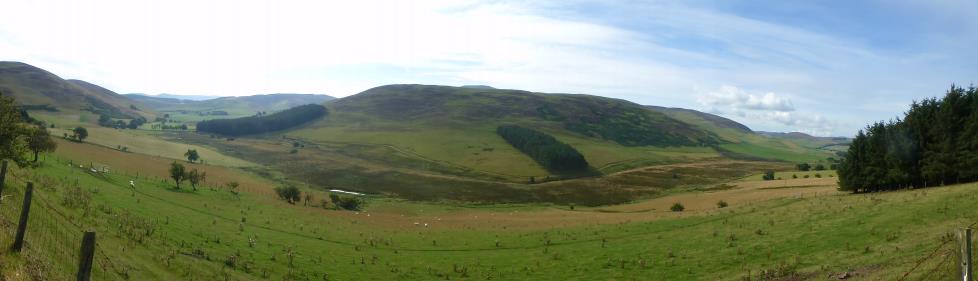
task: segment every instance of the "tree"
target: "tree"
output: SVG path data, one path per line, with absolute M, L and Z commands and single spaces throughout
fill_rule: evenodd
M 802 164 L 797 164 L 797 169 L 800 171 L 808 171 L 811 169 L 811 165 L 807 163 L 800 163 Z
M 186 151 L 184 155 L 185 156 L 186 156 L 189 162 L 193 163 L 200 158 L 198 152 L 194 149 L 188 149 L 187 153 Z
M 21 114 L 14 105 L 14 99 L 4 96 L 0 92 L 0 159 L 8 159 L 13 161 L 19 166 L 26 166 L 29 162 L 24 155 L 28 150 L 27 131 L 27 126 Z
M 886 122 L 875 122 L 859 132 L 837 165 L 840 191 L 867 192 L 908 188 L 916 188 L 976 181 L 978 177 L 978 149 L 978 90 L 974 87 L 964 88 L 952 86 L 942 99 L 932 98 L 912 103 L 909 110 L 900 118 Z
M 773 180 L 775 179 L 775 172 L 770 170 L 766 171 L 765 170 L 764 176 L 763 174 L 762 179 L 766 181 Z
M 813 169 L 813 170 L 818 171 L 820 171 L 825 170 L 825 166 L 822 164 L 816 164 Z
M 49 152 L 54 151 L 57 147 L 57 145 L 52 138 L 49 132 L 43 127 L 36 127 L 31 129 L 28 138 L 28 148 L 33 152 L 34 156 L 33 162 L 37 163 L 38 159 L 38 154 L 41 152 Z
M 197 185 L 202 183 L 205 182 L 206 178 L 206 172 L 199 171 L 195 168 L 194 167 L 186 176 L 187 180 L 190 182 L 194 191 L 197 191 Z
M 187 175 L 185 167 L 181 164 L 176 162 L 172 162 L 169 170 L 171 178 L 175 181 L 176 185 L 176 189 L 180 189 L 180 183 L 186 179 Z
M 74 139 L 80 142 L 84 141 L 88 136 L 89 135 L 87 129 L 83 127 L 77 127 L 73 129 L 73 135 Z
M 292 185 L 286 185 L 284 186 L 280 186 L 275 188 L 275 192 L 282 200 L 286 200 L 289 204 L 294 204 L 300 200 L 301 196 L 301 191 L 296 187 Z
M 231 182 L 226 183 L 226 188 L 227 186 L 228 191 L 236 195 L 238 194 L 239 183 L 235 181 L 231 181 Z

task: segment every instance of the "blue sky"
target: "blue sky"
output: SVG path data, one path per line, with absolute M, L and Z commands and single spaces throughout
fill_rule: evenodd
M 978 78 L 978 53 L 972 50 L 978 41 L 978 18 L 968 13 L 978 10 L 978 1 L 394 1 L 86 1 L 38 0 L 4 4 L 6 13 L 0 20 L 0 60 L 24 61 L 66 77 L 86 80 L 120 92 L 226 95 L 245 95 L 281 92 L 320 93 L 344 97 L 375 86 L 394 83 L 417 83 L 454 85 L 477 84 L 534 91 L 591 94 L 627 99 L 642 104 L 690 108 L 723 115 L 758 130 L 807 132 L 815 135 L 852 135 L 867 123 L 897 117 L 911 101 L 941 95 L 951 84 L 970 85 Z

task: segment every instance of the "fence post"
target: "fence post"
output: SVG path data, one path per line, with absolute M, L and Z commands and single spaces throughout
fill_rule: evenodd
M 3 195 L 2 197 L 5 181 L 5 177 L 7 172 L 8 160 L 5 159 L 1 161 L 0 162 L 2 162 L 0 169 L 0 203 L 2 203 L 2 201 Z
M 23 246 L 24 237 L 26 230 L 29 214 L 30 209 L 33 190 L 33 183 L 28 181 L 25 193 L 22 210 L 15 239 L 14 243 L 11 250 L 15 252 L 20 252 Z
M 964 228 L 961 234 L 961 263 L 961 273 L 963 281 L 973 281 L 972 268 L 972 228 Z
M 84 233 L 83 239 L 80 252 L 79 267 L 77 274 L 77 281 L 89 281 L 90 279 L 93 264 L 96 242 L 96 233 L 92 231 L 89 231 Z

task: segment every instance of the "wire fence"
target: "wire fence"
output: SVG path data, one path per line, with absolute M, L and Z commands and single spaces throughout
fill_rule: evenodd
M 62 194 L 67 186 L 65 182 L 50 178 L 36 176 L 22 171 L 13 170 L 8 172 L 0 208 L 0 246 L 2 251 L 14 251 L 10 246 L 14 244 L 20 218 L 24 205 L 27 182 L 33 182 L 33 188 L 23 246 L 19 252 L 25 260 L 24 272 L 30 280 L 74 280 L 78 274 L 81 255 L 82 239 L 86 231 L 93 231 L 92 227 L 85 227 L 78 216 L 63 212 L 57 205 L 65 205 L 70 198 L 70 194 Z M 96 238 L 96 248 L 95 261 L 91 271 L 91 280 L 126 280 L 126 277 L 101 247 Z

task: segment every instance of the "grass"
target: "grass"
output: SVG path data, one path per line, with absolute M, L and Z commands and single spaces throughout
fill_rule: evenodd
M 809 171 L 775 170 L 775 178 L 788 179 L 804 179 L 806 175 L 809 178 L 816 178 L 816 174 L 820 175 L 823 178 L 835 178 L 838 176 L 836 170 Z M 748 177 L 743 178 L 743 180 L 757 181 L 762 180 L 763 176 L 763 172 L 758 174 L 754 174 Z
M 53 236 L 72 231 L 48 228 L 71 223 L 54 214 L 60 212 L 85 229 L 96 229 L 100 234 L 100 253 L 135 280 L 169 280 L 190 278 L 223 279 L 225 274 L 234 279 L 283 279 L 291 269 L 294 280 L 320 280 L 325 272 L 330 279 L 405 280 L 455 279 L 460 280 L 618 280 L 641 279 L 672 280 L 738 280 L 747 273 L 786 267 L 798 273 L 819 276 L 851 270 L 859 272 L 863 279 L 893 279 L 911 268 L 913 263 L 937 247 L 945 232 L 978 221 L 978 212 L 970 205 L 978 193 L 976 184 L 922 190 L 858 195 L 839 194 L 732 204 L 723 210 L 709 210 L 649 220 L 622 221 L 616 224 L 581 224 L 534 226 L 550 213 L 544 206 L 493 206 L 474 209 L 441 204 L 424 204 L 374 199 L 366 211 L 356 213 L 290 205 L 258 193 L 245 193 L 238 199 L 224 191 L 205 188 L 197 192 L 174 191 L 171 184 L 144 177 L 138 178 L 135 194 L 124 185 L 134 177 L 119 173 L 98 176 L 64 164 L 68 160 L 49 157 L 45 165 L 36 171 L 13 169 L 9 200 L 19 200 L 24 180 L 39 182 L 37 195 L 44 201 L 35 211 L 54 221 L 30 226 L 27 252 L 22 255 L 5 254 L 3 260 L 51 262 L 52 267 L 71 270 L 70 259 L 59 258 L 58 245 L 73 246 L 68 242 L 40 242 L 71 240 Z M 90 210 L 61 203 L 75 184 L 91 197 Z M 139 242 L 127 232 L 126 221 L 147 221 L 155 233 Z M 562 210 L 562 216 L 638 216 L 642 215 Z M 934 267 L 929 264 L 910 275 L 915 280 Z M 121 273 L 111 269 L 102 280 L 121 279 Z M 224 263 L 231 256 L 237 257 L 234 269 Z M 4 203 L 4 219 L 15 206 Z M 31 270 L 26 265 L 12 270 L 23 274 Z M 250 247 L 249 238 L 258 241 Z
M 77 126 L 84 126 L 89 132 L 89 137 L 84 141 L 90 143 L 114 149 L 124 146 L 130 152 L 167 158 L 177 160 L 186 160 L 184 153 L 189 149 L 196 149 L 205 162 L 211 164 L 232 167 L 247 167 L 252 166 L 256 164 L 223 154 L 204 146 L 186 144 L 181 142 L 164 140 L 158 136 L 164 132 L 156 131 L 107 128 L 70 118 L 76 115 L 64 115 L 57 113 L 39 113 L 31 113 L 34 117 L 56 125 L 56 128 L 48 129 L 55 138 L 61 137 L 65 134 L 72 135 L 71 130 Z

